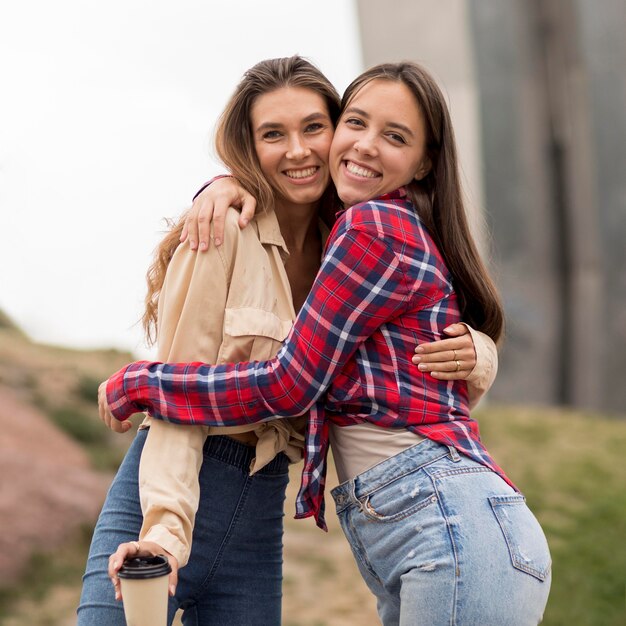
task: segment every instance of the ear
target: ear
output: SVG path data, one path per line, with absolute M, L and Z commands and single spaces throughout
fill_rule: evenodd
M 427 176 L 431 169 L 431 160 L 426 156 L 424 160 L 418 169 L 414 176 L 414 180 L 419 181 L 423 179 L 423 178 Z

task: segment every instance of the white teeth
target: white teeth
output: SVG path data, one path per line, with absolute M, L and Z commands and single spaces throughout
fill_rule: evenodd
M 316 172 L 317 168 L 315 167 L 311 167 L 306 169 L 294 170 L 286 170 L 285 173 L 288 177 L 295 179 L 299 179 L 311 176 Z
M 367 178 L 374 178 L 379 175 L 373 171 L 360 166 L 350 161 L 346 161 L 346 167 L 349 172 L 355 175 Z

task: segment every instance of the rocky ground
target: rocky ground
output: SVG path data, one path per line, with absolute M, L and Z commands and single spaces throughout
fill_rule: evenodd
M 91 468 L 89 458 L 80 446 L 53 425 L 45 415 L 26 402 L 13 390 L 0 385 L 0 530 L 0 580 L 6 585 L 19 577 L 33 552 L 47 550 L 68 538 L 83 524 L 91 523 L 98 512 L 105 494 L 109 479 Z

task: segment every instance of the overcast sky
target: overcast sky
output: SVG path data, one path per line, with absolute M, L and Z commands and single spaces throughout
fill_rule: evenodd
M 117 347 L 147 356 L 138 324 L 145 292 L 144 275 L 161 234 L 164 216 L 175 216 L 185 209 L 199 184 L 221 169 L 212 156 L 212 131 L 215 120 L 244 70 L 263 58 L 302 54 L 317 64 L 341 92 L 362 68 L 356 12 L 353 0 L 317 0 L 312 5 L 291 0 L 231 0 L 227 2 L 146 0 L 27 0 L 0 5 L 0 305 L 34 340 L 74 347 Z

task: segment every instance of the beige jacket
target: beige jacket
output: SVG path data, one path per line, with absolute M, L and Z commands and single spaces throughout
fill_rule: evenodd
M 159 301 L 158 344 L 158 360 L 166 362 L 191 362 L 221 363 L 269 359 L 277 353 L 295 318 L 290 289 L 283 262 L 288 254 L 275 214 L 271 211 L 257 215 L 248 228 L 240 230 L 237 223 L 238 213 L 232 208 L 227 214 L 224 242 L 218 249 L 212 245 L 207 252 L 197 254 L 183 244 L 177 249 L 169 266 Z M 259 438 L 251 472 L 257 471 L 283 450 L 294 463 L 301 458 L 305 417 L 231 428 L 175 425 L 147 418 L 141 426 L 151 426 L 141 458 L 139 476 L 141 506 L 144 517 L 140 538 L 156 542 L 176 557 L 181 568 L 188 562 L 199 495 L 198 477 L 203 457 L 202 450 L 206 436 L 254 430 Z M 491 339 L 470 328 L 476 348 L 477 363 L 468 380 L 471 404 L 475 404 L 493 382 L 497 369 L 497 351 Z
M 186 245 L 179 246 L 170 263 L 159 301 L 158 320 L 158 361 L 173 362 L 199 361 L 213 364 L 269 359 L 277 353 L 295 318 L 290 288 L 283 262 L 288 254 L 275 214 L 270 211 L 257 215 L 248 228 L 241 230 L 237 224 L 238 213 L 232 208 L 226 216 L 224 243 L 219 247 L 211 246 L 207 252 L 197 255 Z M 257 471 L 283 450 L 293 463 L 301 459 L 305 417 L 237 427 L 180 426 L 148 418 L 142 426 L 151 425 L 141 459 L 139 475 L 141 505 L 144 517 L 140 538 L 156 542 L 178 559 L 180 567 L 187 563 L 199 496 L 198 474 L 202 463 L 204 440 L 210 435 L 255 431 L 258 441 L 251 472 Z

